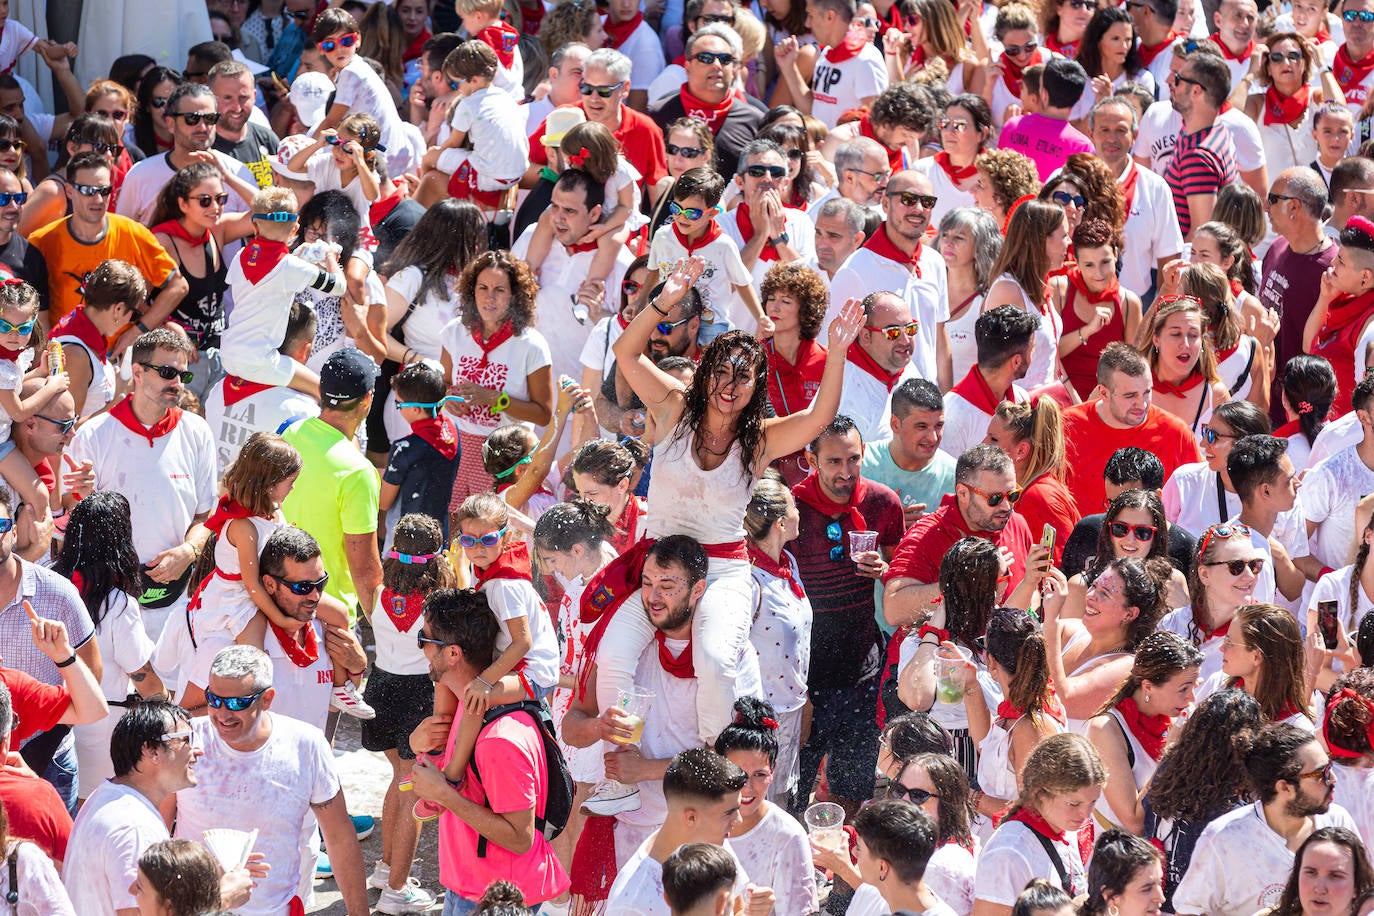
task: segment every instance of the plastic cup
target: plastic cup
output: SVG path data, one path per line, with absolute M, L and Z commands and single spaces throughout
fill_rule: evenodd
M 631 736 L 627 739 L 615 743 L 636 744 L 641 740 L 647 713 L 656 695 L 652 692 L 639 687 L 623 688 L 618 691 L 617 707 L 624 713 L 624 722 L 631 730 Z
M 965 649 L 956 645 L 941 645 L 935 653 L 936 679 L 936 697 L 938 701 L 948 704 L 961 703 L 966 692 L 965 687 L 959 671 L 964 665 L 972 660 L 972 655 Z
M 820 802 L 810 806 L 804 813 L 804 819 L 810 839 L 816 846 L 829 849 L 838 853 L 847 851 L 848 841 L 843 830 L 845 815 L 844 810 L 840 805 L 830 802 Z
M 857 560 L 858 555 L 876 550 L 877 545 L 878 531 L 856 531 L 849 532 L 849 551 L 851 559 Z

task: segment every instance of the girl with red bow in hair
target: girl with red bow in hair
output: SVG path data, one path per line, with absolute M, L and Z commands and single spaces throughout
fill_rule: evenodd
M 1331 687 L 1326 699 L 1326 709 L 1321 725 L 1321 734 L 1332 760 L 1338 767 L 1333 802 L 1346 809 L 1355 820 L 1362 836 L 1374 826 L 1374 668 L 1358 667 L 1346 673 Z
M 1101 827 L 1114 826 L 1138 834 L 1142 828 L 1145 814 L 1139 796 L 1155 771 L 1174 722 L 1192 706 L 1203 655 L 1192 643 L 1171 632 L 1156 632 L 1145 638 L 1137 649 L 1131 672 L 1099 714 L 1089 721 L 1087 734 L 1110 773 L 1104 791 L 1094 810 Z
M 223 477 L 224 495 L 204 525 L 213 533 L 201 550 L 191 581 L 195 583 L 185 617 L 191 640 L 192 658 L 182 660 L 187 684 L 178 703 L 193 713 L 204 713 L 210 665 L 217 651 L 235 643 L 264 647 L 269 631 L 291 654 L 301 622 L 283 614 L 263 587 L 258 566 L 260 551 L 273 532 L 286 523 L 279 507 L 292 489 L 302 466 L 299 453 L 278 435 L 258 432 L 251 436 Z M 343 667 L 334 665 L 335 707 L 359 718 L 372 718 L 376 712 L 362 701 Z M 316 615 L 327 624 L 348 629 L 347 616 L 321 602 Z
M 1258 124 L 1267 168 L 1275 175 L 1286 169 L 1309 166 L 1319 155 L 1314 134 L 1312 112 L 1326 100 L 1344 101 L 1344 95 L 1331 69 L 1323 66 L 1320 55 L 1310 40 L 1292 31 L 1284 31 L 1271 36 L 1266 43 L 1268 51 L 1252 57 L 1250 73 L 1265 91 L 1246 95 L 1243 110 Z M 1312 75 L 1317 68 L 1321 68 L 1320 89 L 1312 86 Z M 1248 84 L 1240 93 L 1251 93 Z
M 1349 411 L 1351 402 L 1350 394 L 1357 380 L 1365 375 L 1366 330 L 1374 313 L 1374 223 L 1362 216 L 1353 216 L 1340 234 L 1340 254 L 1321 277 L 1321 293 L 1303 329 L 1307 352 L 1326 358 L 1337 374 L 1338 392 L 1333 408 L 1339 416 Z

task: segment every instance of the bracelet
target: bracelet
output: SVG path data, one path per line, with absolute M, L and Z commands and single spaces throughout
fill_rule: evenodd
M 150 330 L 144 323 L 141 319 L 134 321 L 134 325 L 141 333 L 148 333 Z
M 75 664 L 77 660 L 77 657 L 74 652 L 69 658 L 64 661 L 55 663 L 58 668 L 65 668 Z
M 653 299 L 649 304 L 652 309 L 662 317 L 667 317 L 670 310 L 666 311 L 659 308 L 657 304 L 657 299 Z
M 416 355 L 414 350 L 410 348 L 406 348 L 403 355 L 402 366 L 406 366 L 410 365 L 412 357 Z
M 498 413 L 505 411 L 511 405 L 511 398 L 505 391 L 501 391 L 495 401 L 490 408 L 491 412 Z
M 970 802 L 975 810 L 981 814 L 981 804 L 985 796 L 985 792 L 980 789 L 972 792 L 970 796 Z
M 480 675 L 477 675 L 473 677 L 473 681 L 474 680 L 486 687 L 488 691 L 494 690 L 494 686 L 490 683 L 483 679 Z
M 923 639 L 928 635 L 936 637 L 941 642 L 950 640 L 950 633 L 948 629 L 942 629 L 934 627 L 928 624 L 923 624 L 918 631 L 918 638 Z
M 367 671 L 366 665 L 364 668 L 356 672 L 347 671 L 348 678 L 355 678 L 360 677 Z
M 927 645 L 932 646 L 938 648 L 940 644 L 938 641 L 929 640 L 925 639 L 919 639 L 919 645 L 923 646 Z
M 1082 331 L 1080 327 L 1077 332 L 1078 337 L 1080 346 L 1086 346 L 1086 341 Z

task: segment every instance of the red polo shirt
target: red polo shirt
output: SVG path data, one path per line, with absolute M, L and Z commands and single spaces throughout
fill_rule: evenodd
M 17 726 L 10 736 L 9 748 L 17 750 L 22 742 L 37 733 L 48 730 L 56 726 L 70 705 L 71 697 L 66 687 L 44 684 L 21 670 L 0 666 L 0 678 L 11 693 L 13 711 L 18 717 Z
M 624 157 L 643 177 L 643 187 L 651 186 L 667 174 L 664 133 L 648 116 L 622 104 L 620 126 L 614 133 L 615 139 L 620 143 Z M 536 165 L 547 166 L 549 162 L 547 149 L 542 142 L 547 123 L 542 123 L 530 137 L 530 160 Z

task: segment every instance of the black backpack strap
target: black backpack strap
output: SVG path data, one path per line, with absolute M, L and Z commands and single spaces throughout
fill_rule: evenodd
M 1258 348 L 1258 343 L 1252 339 L 1252 341 L 1247 361 L 1234 386 L 1229 389 L 1230 395 L 1234 398 L 1239 390 L 1249 378 L 1250 374 Z
M 1054 848 L 1051 840 L 1039 832 L 1028 826 L 1029 831 L 1042 847 L 1061 880 L 1061 887 L 1071 898 L 1076 894 L 1062 860 Z
M 510 714 L 522 711 L 528 713 L 533 720 L 536 728 L 543 732 L 551 725 L 541 702 L 530 700 L 523 700 L 518 702 L 490 708 L 483 716 L 482 729 L 496 720 Z M 488 839 L 479 833 L 475 852 L 480 859 L 487 855 Z M 474 750 L 469 766 L 479 785 L 482 781 Z M 542 833 L 547 821 L 536 813 L 535 820 L 535 830 Z

